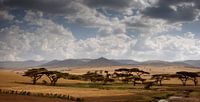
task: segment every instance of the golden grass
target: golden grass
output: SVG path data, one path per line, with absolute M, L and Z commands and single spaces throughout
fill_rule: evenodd
M 55 93 L 69 95 L 77 97 L 100 97 L 106 97 L 110 96 L 115 97 L 129 96 L 131 97 L 135 95 L 135 94 L 149 92 L 157 92 L 153 90 L 145 90 L 141 89 L 142 86 L 140 85 L 138 90 L 138 86 L 134 87 L 132 85 L 133 89 L 127 89 L 123 90 L 115 89 L 106 90 L 95 88 L 86 88 L 76 87 L 56 86 L 39 85 L 23 84 L 24 83 L 31 83 L 31 82 L 30 78 L 26 77 L 24 77 L 20 74 L 15 73 L 21 71 L 4 70 L 0 70 L 0 89 L 7 89 L 16 90 L 20 91 L 21 90 L 33 92 L 39 93 L 37 92 L 44 93 Z M 200 69 L 184 68 L 186 67 L 176 66 L 163 67 L 153 66 L 140 66 L 140 69 L 146 71 L 150 72 L 151 74 L 166 73 L 174 73 L 178 71 L 196 71 L 200 72 Z M 136 66 L 114 66 L 110 67 L 92 68 L 76 68 L 69 70 L 71 71 L 65 71 L 74 74 L 83 74 L 87 72 L 87 71 L 102 70 L 107 70 L 111 73 L 113 73 L 115 69 L 120 68 L 132 68 Z M 71 80 L 68 80 L 62 79 L 58 81 L 58 85 L 60 84 L 87 83 L 89 83 L 85 81 Z M 176 79 L 170 79 L 172 80 L 167 80 L 162 83 L 165 84 L 178 84 L 177 87 L 182 86 L 180 80 Z M 161 88 L 168 88 L 168 86 L 164 86 L 160 87 L 161 86 L 155 86 L 154 89 Z M 50 81 L 45 77 L 44 77 L 37 82 L 42 83 L 42 80 Z M 187 83 L 189 84 L 190 85 L 194 84 L 191 81 Z M 148 78 L 151 76 L 145 76 Z M 63 69 L 61 70 L 65 69 L 67 68 L 61 68 Z M 199 81 L 200 83 L 200 79 L 198 79 Z M 60 69 L 55 69 L 58 70 Z
M 0 94 L 0 102 L 72 102 L 72 101 L 60 99 L 56 99 L 44 97 L 29 96 L 14 95 L 2 94 Z
M 138 69 L 143 70 L 151 73 L 152 74 L 166 73 L 170 74 L 180 71 L 187 71 L 196 72 L 200 72 L 200 69 L 191 68 L 180 66 L 146 66 L 142 65 L 144 66 L 138 66 L 140 67 L 137 66 L 129 65 L 127 66 L 118 66 L 102 67 L 94 68 L 90 67 L 86 68 L 62 68 L 65 69 L 72 69 L 69 71 L 65 71 L 67 72 L 75 74 L 82 74 L 88 72 L 86 71 L 102 70 L 106 70 L 110 72 L 111 73 L 113 73 L 115 69 L 122 68 L 140 68 Z
M 28 77 L 24 77 L 20 75 L 13 72 L 7 71 L 0 71 L 0 88 L 2 89 L 6 89 L 19 90 L 24 90 L 32 92 L 52 93 L 56 93 L 69 95 L 77 97 L 91 97 L 96 96 L 94 97 L 105 96 L 114 95 L 114 96 L 118 95 L 122 95 L 131 94 L 127 91 L 113 90 L 103 90 L 92 88 L 82 88 L 64 87 L 47 86 L 43 85 L 38 85 L 22 84 L 18 82 L 27 82 L 31 83 L 29 78 Z M 64 80 L 59 80 L 58 84 L 61 83 L 83 83 L 83 81 L 66 80 L 62 79 Z M 37 82 L 41 82 L 41 81 L 46 78 L 44 78 L 40 80 Z M 87 93 L 87 94 L 84 93 L 88 92 Z

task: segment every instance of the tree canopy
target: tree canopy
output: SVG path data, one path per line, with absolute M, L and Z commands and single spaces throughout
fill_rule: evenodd
M 57 81 L 59 80 L 57 79 L 64 78 L 66 79 L 67 78 L 69 74 L 67 73 L 63 73 L 56 71 L 47 71 L 42 73 L 43 74 L 45 74 L 49 79 L 51 83 L 51 85 L 55 86 Z
M 181 72 L 176 72 L 177 76 L 182 82 L 182 83 L 185 87 L 187 80 L 192 80 L 193 81 L 195 86 L 199 83 L 198 82 L 197 77 L 200 77 L 199 74 L 199 72 L 193 72 L 179 71 Z
M 36 85 L 36 81 L 40 79 L 43 75 L 42 73 L 47 71 L 47 69 L 43 68 L 40 68 L 36 69 L 30 69 L 25 72 L 23 76 L 26 76 L 31 78 L 34 85 L 35 83 Z

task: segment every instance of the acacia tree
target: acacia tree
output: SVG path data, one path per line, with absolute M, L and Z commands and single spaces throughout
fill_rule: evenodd
M 128 70 L 130 71 L 128 72 L 136 72 L 137 76 L 141 77 L 141 75 L 145 74 L 149 74 L 151 73 L 141 70 L 140 70 L 137 68 L 132 68 Z
M 195 86 L 199 83 L 198 82 L 197 77 L 199 77 L 198 73 L 194 72 L 193 72 L 179 71 L 181 72 L 177 72 L 175 73 L 179 76 L 178 77 L 182 82 L 183 86 L 185 86 L 187 81 L 188 80 L 192 80 L 193 81 Z
M 136 83 L 136 81 L 141 81 L 143 84 L 146 79 L 143 79 L 141 76 L 144 74 L 151 74 L 148 72 L 144 71 L 137 68 L 132 68 L 128 70 L 130 71 L 128 72 L 132 73 L 136 73 L 136 75 L 132 75 L 131 77 L 134 87 Z
M 154 79 L 157 84 L 161 86 L 162 86 L 162 81 L 167 80 L 169 80 L 169 76 L 171 75 L 167 74 L 154 74 L 156 75 L 152 75 L 151 79 Z
M 46 72 L 48 70 L 44 68 L 40 68 L 38 69 L 30 69 L 25 72 L 23 76 L 26 76 L 31 78 L 32 80 L 32 84 L 35 85 L 37 81 L 38 80 L 43 76 L 43 72 Z
M 51 83 L 49 83 L 53 86 L 55 86 L 57 81 L 59 80 L 57 79 L 64 78 L 68 78 L 66 77 L 70 74 L 66 73 L 62 73 L 57 71 L 47 71 L 42 73 L 45 74 L 49 79 Z
M 110 78 L 110 73 L 109 75 L 108 71 L 104 71 L 105 75 L 106 76 L 102 75 L 103 73 L 103 72 L 99 74 L 99 72 L 98 74 L 96 70 L 95 72 L 87 72 L 87 73 L 82 75 L 82 76 L 85 80 L 89 80 L 94 83 L 97 82 L 102 82 L 103 84 L 104 85 L 108 83 L 109 82 L 114 82 L 114 79 Z
M 119 80 L 121 79 L 122 82 L 126 84 L 128 83 L 130 79 L 129 76 L 133 76 L 129 73 L 129 69 L 127 68 L 118 68 L 120 69 L 115 69 L 115 71 L 112 76 L 113 76 Z
M 102 81 L 103 79 L 103 75 L 98 74 L 97 71 L 93 72 L 88 71 L 87 73 L 82 75 L 82 77 L 86 80 L 90 80 L 90 81 L 95 83 L 97 81 Z
M 146 79 L 141 78 L 142 75 L 145 74 L 151 74 L 148 72 L 144 71 L 137 68 L 133 68 L 129 69 L 125 68 L 119 68 L 121 69 L 116 69 L 114 75 L 116 75 L 118 77 L 122 77 L 123 79 L 121 80 L 125 83 L 129 83 L 127 82 L 132 81 L 134 86 L 135 86 L 135 85 L 137 81 L 141 81 L 143 83 Z M 118 72 L 123 72 L 121 73 L 116 73 Z M 133 74 L 136 73 L 135 75 Z
M 111 74 L 110 75 L 108 71 L 104 71 L 104 72 L 106 75 L 103 81 L 103 85 L 107 84 L 107 82 L 114 82 L 114 79 L 110 78 Z

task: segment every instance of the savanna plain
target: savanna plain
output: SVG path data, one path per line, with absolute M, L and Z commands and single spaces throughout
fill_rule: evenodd
M 127 83 L 124 83 L 118 80 L 110 83 L 110 82 L 104 85 L 98 81 L 94 83 L 90 81 L 81 80 L 59 79 L 55 86 L 48 85 L 49 81 L 48 78 L 44 76 L 37 81 L 36 85 L 32 85 L 31 79 L 28 77 L 22 76 L 27 69 L 0 69 L 0 90 L 11 90 L 20 92 L 24 91 L 37 94 L 37 93 L 48 94 L 60 94 L 68 96 L 77 97 L 82 99 L 77 101 L 91 102 L 157 102 L 159 101 L 166 102 L 161 99 L 167 99 L 171 97 L 174 99 L 170 102 L 200 102 L 200 85 L 198 82 L 197 86 L 194 86 L 193 82 L 189 80 L 186 86 L 183 86 L 181 81 L 177 78 L 171 78 L 162 82 L 162 86 L 156 85 L 152 85 L 150 89 L 144 89 L 144 84 L 139 83 L 134 86 L 131 82 Z M 57 97 L 47 97 L 28 95 L 16 94 L 12 94 L 0 93 L 0 102 L 67 102 L 76 101 L 78 100 L 70 100 L 64 99 Z M 189 68 L 181 66 L 139 66 L 138 69 L 149 72 L 150 74 L 141 76 L 148 80 L 151 80 L 151 75 L 156 74 L 175 74 L 175 72 L 181 71 L 196 72 L 200 72 L 200 69 L 194 68 Z M 106 67 L 90 68 L 92 67 L 84 68 L 52 68 L 49 70 L 61 70 L 64 72 L 76 75 L 81 75 L 86 73 L 89 71 L 102 70 L 106 70 L 112 74 L 115 69 L 124 68 L 132 68 L 136 66 L 110 66 Z M 200 82 L 200 77 L 196 79 Z

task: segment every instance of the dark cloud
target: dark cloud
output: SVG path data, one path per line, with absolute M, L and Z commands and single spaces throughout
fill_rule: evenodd
M 73 0 L 58 0 L 60 1 L 52 0 L 4 0 L 0 2 L 2 6 L 6 7 L 10 7 L 11 9 L 14 8 L 21 8 L 33 10 L 37 10 L 50 13 L 55 13 L 59 14 L 66 13 L 71 13 L 75 12 L 75 9 L 72 7 L 70 7 L 70 3 L 71 4 Z
M 152 7 L 148 7 L 143 11 L 144 15 L 149 17 L 156 18 L 164 19 L 169 21 L 170 22 L 177 22 L 192 21 L 199 17 L 199 10 L 200 4 L 199 0 L 159 0 L 157 4 L 158 5 L 156 5 Z
M 86 6 L 89 8 L 99 9 L 100 8 L 107 9 L 115 11 L 123 11 L 124 13 L 124 10 L 130 9 L 130 10 L 134 8 L 135 9 L 146 7 L 149 3 L 148 0 L 58 0 L 60 1 L 54 0 L 1 0 L 0 2 L 0 6 L 3 7 L 17 8 L 21 8 L 33 10 L 37 10 L 50 13 L 57 14 L 69 14 L 80 11 L 81 8 L 75 7 L 79 4 L 80 5 Z M 76 4 L 76 5 L 73 4 L 77 3 Z
M 130 6 L 132 2 L 132 0 L 85 0 L 84 3 L 91 7 L 104 7 L 118 9 L 130 7 Z

